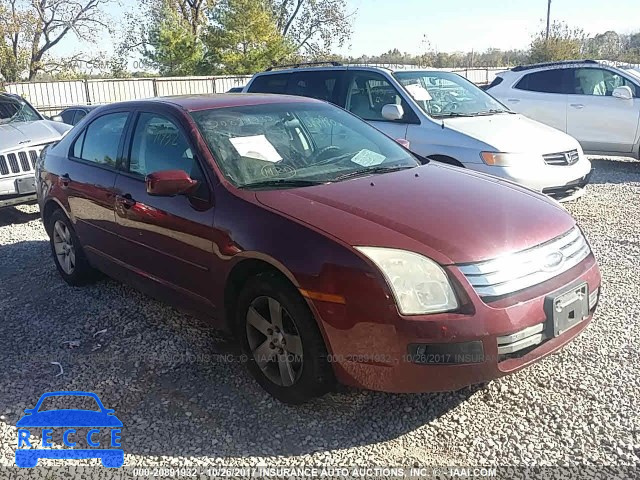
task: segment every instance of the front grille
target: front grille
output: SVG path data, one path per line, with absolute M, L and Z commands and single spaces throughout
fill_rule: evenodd
M 40 145 L 38 146 L 0 155 L 0 176 L 3 176 L 16 174 L 34 172 L 36 161 L 38 160 L 41 152 L 45 145 Z
M 584 237 L 577 226 L 566 233 L 550 241 L 529 249 L 509 254 L 495 259 L 472 264 L 459 265 L 460 269 L 480 297 L 487 299 L 504 296 L 544 282 L 570 269 L 578 264 L 589 255 L 590 249 Z
M 579 158 L 579 153 L 577 149 L 575 149 L 570 151 L 564 152 L 555 153 L 543 155 L 544 160 L 546 164 L 551 165 L 572 165 L 578 162 Z

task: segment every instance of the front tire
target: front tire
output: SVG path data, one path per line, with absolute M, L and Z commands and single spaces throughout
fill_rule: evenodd
M 70 221 L 64 213 L 60 210 L 55 210 L 48 220 L 48 226 L 47 231 L 49 232 L 51 249 L 55 264 L 60 274 L 67 284 L 74 286 L 82 286 L 91 283 L 97 279 L 97 272 L 91 267 L 85 255 L 81 244 Z
M 265 390 L 280 401 L 290 404 L 300 404 L 326 393 L 333 384 L 334 380 L 325 345 L 315 320 L 304 299 L 290 282 L 277 273 L 262 273 L 250 279 L 246 284 L 239 297 L 236 315 L 236 323 L 243 353 L 246 357 L 249 371 Z

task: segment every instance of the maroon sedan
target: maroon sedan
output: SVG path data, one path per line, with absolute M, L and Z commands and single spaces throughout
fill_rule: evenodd
M 586 328 L 597 305 L 601 276 L 593 253 L 574 219 L 551 199 L 508 182 L 435 162 L 423 163 L 397 143 L 349 113 L 326 103 L 300 97 L 249 95 L 224 95 L 159 99 L 116 104 L 93 111 L 60 142 L 46 150 L 37 168 L 37 191 L 57 270 L 69 285 L 82 285 L 94 279 L 97 269 L 236 333 L 254 377 L 269 393 L 286 402 L 299 403 L 326 392 L 335 381 L 359 387 L 394 392 L 451 391 L 513 372 L 555 351 Z

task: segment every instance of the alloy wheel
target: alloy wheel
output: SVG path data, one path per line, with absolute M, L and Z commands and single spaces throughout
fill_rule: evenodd
M 76 262 L 75 251 L 70 230 L 64 222 L 59 220 L 55 222 L 53 230 L 53 240 L 56 257 L 59 264 L 62 269 L 67 275 L 71 275 L 74 271 Z
M 301 376 L 303 364 L 303 351 L 301 338 L 294 320 L 278 301 L 271 297 L 261 296 L 253 300 L 247 312 L 246 321 L 247 339 L 255 361 L 266 377 L 276 385 L 286 387 L 293 385 Z

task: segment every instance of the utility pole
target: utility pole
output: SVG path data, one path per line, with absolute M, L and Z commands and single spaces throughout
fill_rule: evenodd
M 546 39 L 547 41 L 549 37 L 550 27 L 550 16 L 551 4 L 551 0 L 548 0 L 547 22 L 546 25 Z

